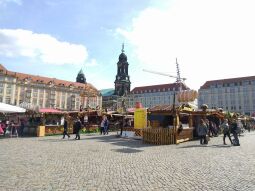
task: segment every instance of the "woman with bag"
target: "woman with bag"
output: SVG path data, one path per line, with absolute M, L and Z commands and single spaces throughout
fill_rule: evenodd
M 200 138 L 200 143 L 201 145 L 206 144 L 208 144 L 208 140 L 206 138 L 207 132 L 208 134 L 208 129 L 206 124 L 204 120 L 202 119 L 200 119 L 200 122 L 197 129 L 198 135 Z
M 233 144 L 230 136 L 230 128 L 228 123 L 228 119 L 225 119 L 221 126 L 221 127 L 223 130 L 223 135 L 224 133 L 223 138 L 223 144 L 226 145 L 227 145 L 225 141 L 227 135 L 230 141 L 232 145 Z

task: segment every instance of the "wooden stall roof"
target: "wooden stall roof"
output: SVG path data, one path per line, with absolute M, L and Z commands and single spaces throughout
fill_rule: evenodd
M 70 115 L 74 115 L 77 116 L 75 115 L 83 116 L 87 115 L 88 116 L 97 116 L 101 115 L 101 111 L 99 110 L 90 110 L 86 111 L 66 111 L 65 113 Z
M 173 105 L 157 105 L 153 107 L 148 109 L 148 112 L 155 113 L 166 113 L 173 112 Z
M 202 110 L 192 111 L 188 111 L 182 110 L 184 111 L 180 111 L 180 114 L 190 114 L 194 116 L 196 115 L 201 116 L 211 116 L 213 115 L 223 119 L 224 117 L 224 113 L 217 110 L 208 110 L 204 111 Z
M 206 116 L 210 115 L 214 115 L 220 118 L 224 118 L 224 113 L 217 110 L 211 110 L 209 109 L 205 111 L 199 110 L 193 111 L 195 110 L 186 107 L 178 106 L 174 108 L 176 109 L 176 111 L 180 114 L 200 115 L 204 115 Z M 169 115 L 173 114 L 173 105 L 158 105 L 148 109 L 149 114 L 150 113 L 157 114 L 169 114 Z

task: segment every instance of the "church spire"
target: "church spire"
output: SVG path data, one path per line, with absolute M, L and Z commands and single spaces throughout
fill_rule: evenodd
M 86 84 L 86 79 L 82 69 L 81 68 L 76 78 L 76 82 L 82 83 Z
M 122 53 L 126 52 L 124 50 L 124 43 L 122 43 Z
M 117 64 L 117 72 L 116 79 L 114 83 L 115 83 L 115 95 L 122 96 L 126 93 L 130 93 L 130 84 L 131 84 L 129 75 L 128 74 L 128 67 L 129 65 L 127 61 L 127 57 L 124 52 L 124 42 L 122 45 L 122 52 L 119 56 L 119 60 Z

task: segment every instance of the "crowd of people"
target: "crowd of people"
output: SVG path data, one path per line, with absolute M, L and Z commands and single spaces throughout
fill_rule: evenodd
M 10 121 L 6 120 L 0 121 L 0 135 L 7 136 L 7 135 L 11 137 L 14 136 L 19 137 L 17 136 L 21 137 L 23 136 L 23 132 L 25 127 L 25 123 L 23 119 L 21 119 L 18 124 L 15 124 L 13 120 Z
M 203 119 L 201 118 L 197 128 L 197 133 L 199 137 L 201 146 L 202 145 L 207 145 L 209 140 L 210 140 L 210 137 L 217 136 L 221 131 L 223 134 L 223 144 L 226 145 L 227 145 L 226 141 L 226 137 L 228 137 L 231 144 L 231 145 L 236 146 L 240 146 L 238 135 L 240 135 L 241 129 L 241 122 L 234 118 L 230 120 L 226 119 L 223 122 L 223 123 L 217 126 L 213 121 L 209 121 L 208 119 Z M 231 134 L 233 135 L 233 139 L 231 139 Z
M 84 125 L 79 117 L 75 117 L 77 118 L 73 121 L 73 133 L 75 134 L 75 138 L 73 139 L 77 140 L 80 140 L 80 131 Z M 108 121 L 107 116 L 104 115 L 102 118 L 100 125 L 100 132 L 101 136 L 103 133 L 103 135 L 108 134 L 109 130 L 109 119 Z M 66 135 L 69 139 L 70 138 L 70 134 L 68 132 L 68 123 L 69 123 L 67 119 L 64 120 L 64 126 L 63 124 L 64 129 L 63 134 L 63 139 L 64 139 Z

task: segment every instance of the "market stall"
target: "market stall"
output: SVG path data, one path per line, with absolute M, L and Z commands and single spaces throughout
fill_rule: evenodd
M 41 115 L 41 121 L 42 121 L 41 125 L 38 126 L 37 132 L 37 136 L 51 135 L 58 134 L 62 134 L 63 132 L 64 116 L 64 112 L 56 109 L 50 108 L 42 108 L 38 110 Z
M 19 114 L 25 113 L 26 111 L 26 109 L 8 104 L 2 103 L 0 103 L 1 122 L 4 123 L 5 128 L 6 126 L 5 133 L 7 134 L 11 137 L 14 136 L 18 136 L 18 133 L 20 125 L 20 119 Z M 6 133 L 7 132 L 9 133 Z
M 189 107 L 175 107 L 172 105 L 159 105 L 161 106 L 156 106 L 148 110 L 148 116 L 149 128 L 145 128 L 143 131 L 143 138 L 144 142 L 152 143 L 157 144 L 175 144 L 194 139 L 193 138 L 193 130 L 194 128 L 192 124 L 192 113 L 193 109 Z

